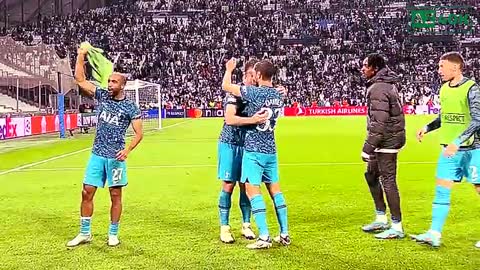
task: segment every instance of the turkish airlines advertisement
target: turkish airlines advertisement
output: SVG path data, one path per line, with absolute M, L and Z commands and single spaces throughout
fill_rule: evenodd
M 10 139 L 17 138 L 34 135 L 38 135 L 56 132 L 60 131 L 59 130 L 59 119 L 58 115 L 48 115 L 44 116 L 20 117 L 14 117 L 0 118 L 0 140 Z M 68 130 L 77 128 L 79 115 L 75 114 L 64 114 L 65 128 Z
M 297 108 L 291 107 L 284 107 L 284 116 L 337 116 L 360 115 L 366 115 L 368 110 L 366 106 L 351 106 L 347 107 L 295 107 Z

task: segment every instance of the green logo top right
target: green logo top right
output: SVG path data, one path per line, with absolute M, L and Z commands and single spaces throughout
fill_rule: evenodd
M 471 6 L 419 6 L 415 7 L 411 7 L 407 8 L 409 12 L 410 16 L 408 31 L 414 33 L 420 33 L 436 35 L 466 34 L 474 32 L 474 27 L 478 22 L 478 17 L 475 9 Z

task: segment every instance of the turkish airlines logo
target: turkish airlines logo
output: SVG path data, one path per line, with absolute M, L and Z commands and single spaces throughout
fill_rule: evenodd
M 297 107 L 296 110 L 296 116 L 302 116 L 306 115 L 306 111 L 305 109 L 301 107 Z

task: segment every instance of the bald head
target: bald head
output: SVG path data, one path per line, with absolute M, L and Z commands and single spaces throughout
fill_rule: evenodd
M 117 72 L 115 72 L 111 74 L 110 79 L 115 79 L 124 84 L 125 86 L 127 79 L 126 81 L 126 76 L 121 73 Z
M 116 72 L 115 72 L 110 75 L 108 82 L 108 89 L 112 96 L 115 97 L 123 96 L 123 90 L 125 86 L 127 81 L 125 76 L 123 74 Z

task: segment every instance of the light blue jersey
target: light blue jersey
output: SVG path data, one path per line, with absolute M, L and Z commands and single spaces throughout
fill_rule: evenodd
M 248 128 L 246 133 L 244 146 L 246 151 L 267 154 L 276 154 L 276 148 L 274 132 L 277 120 L 284 105 L 282 96 L 275 88 L 262 86 L 261 87 L 251 86 L 241 86 L 241 93 L 242 97 L 247 103 L 245 110 L 245 112 L 249 118 L 259 111 L 265 110 L 270 116 L 266 123 L 254 126 L 252 128 Z
M 141 118 L 141 113 L 137 105 L 133 101 L 126 99 L 120 100 L 116 100 L 111 97 L 107 90 L 97 88 L 95 92 L 95 98 L 98 102 L 98 110 L 97 115 L 98 119 L 96 135 L 93 146 L 93 153 L 96 155 L 107 158 L 115 158 L 116 154 L 125 148 L 125 137 L 127 129 L 133 120 Z
M 95 94 L 95 98 L 98 103 L 98 110 L 97 115 L 98 119 L 96 135 L 94 141 L 92 154 L 88 164 L 83 183 L 89 185 L 97 187 L 104 187 L 106 182 L 109 187 L 124 186 L 128 184 L 126 172 L 126 165 L 125 161 L 116 160 L 117 153 L 125 148 L 125 136 L 128 128 L 132 121 L 141 117 L 141 112 L 134 102 L 127 99 L 119 100 L 114 100 L 106 90 L 97 87 Z
M 275 140 L 274 131 L 276 126 L 277 120 L 284 105 L 282 96 L 275 88 L 263 86 L 258 87 L 254 86 L 241 86 L 241 96 L 247 102 L 245 113 L 250 117 L 259 111 L 263 110 L 267 112 L 269 117 L 265 123 L 248 128 L 245 137 L 244 152 L 242 166 L 242 174 L 241 183 L 248 182 L 253 185 L 260 185 L 262 182 L 267 183 L 274 183 L 279 181 L 278 168 L 277 152 Z

